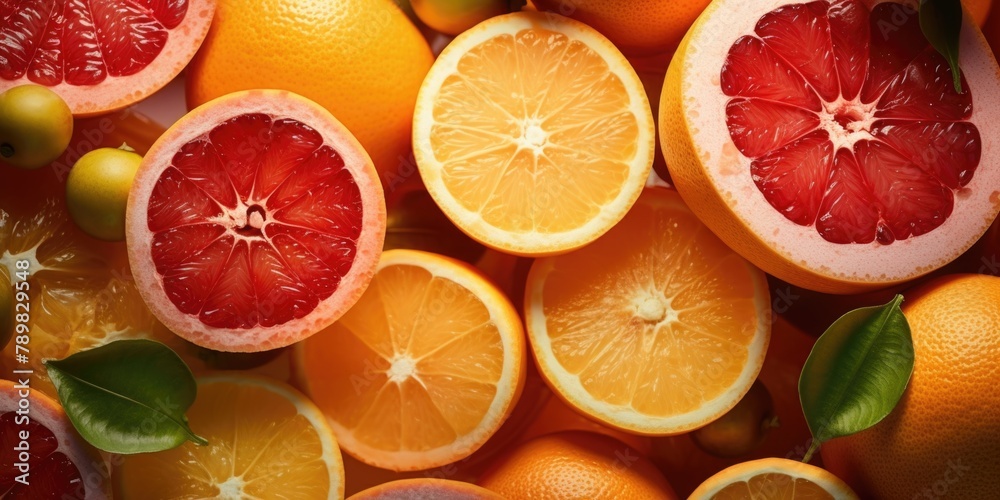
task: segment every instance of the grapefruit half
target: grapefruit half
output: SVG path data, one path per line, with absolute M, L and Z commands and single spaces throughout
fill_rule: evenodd
M 7 499 L 36 499 L 47 498 L 99 500 L 110 498 L 109 470 L 103 458 L 79 436 L 60 405 L 40 392 L 7 380 L 0 380 L 0 465 L 0 497 Z M 15 465 L 26 462 L 29 466 L 23 471 Z M 27 476 L 21 478 L 26 484 L 16 478 L 27 472 Z M 27 433 L 27 439 L 22 439 L 23 433 Z
M 803 288 L 832 293 L 850 293 L 907 281 L 939 268 L 964 252 L 984 233 L 1000 209 L 1000 145 L 994 140 L 1000 133 L 1000 70 L 978 28 L 966 21 L 961 33 L 962 94 L 955 90 L 949 64 L 929 44 L 920 30 L 916 1 L 822 0 L 805 3 L 783 0 L 746 1 L 722 0 L 712 3 L 689 32 L 671 64 L 661 97 L 660 120 L 662 146 L 676 187 L 695 213 L 725 242 L 767 272 Z
M 127 211 L 126 234 L 131 268 L 141 295 L 157 318 L 181 337 L 208 349 L 245 352 L 267 350 L 289 345 L 330 325 L 357 301 L 373 276 L 385 234 L 385 208 L 382 189 L 369 156 L 350 132 L 322 107 L 303 97 L 284 91 L 258 90 L 227 94 L 192 111 L 165 132 L 145 156 L 132 186 Z
M 64 98 L 75 116 L 94 115 L 123 108 L 154 93 L 179 74 L 195 54 L 208 32 L 215 9 L 215 0 L 1 0 L 0 8 L 0 91 L 19 85 L 32 83 L 48 87 Z

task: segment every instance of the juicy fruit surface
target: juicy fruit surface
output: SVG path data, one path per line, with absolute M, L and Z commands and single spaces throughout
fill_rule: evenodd
M 468 456 L 493 434 L 514 405 L 523 383 L 525 358 L 523 331 L 514 309 L 504 297 L 473 270 L 448 259 L 419 251 L 395 250 L 385 252 L 379 270 L 358 303 L 336 323 L 298 346 L 300 376 L 307 390 L 330 419 L 344 449 L 366 463 L 395 470 L 416 470 L 443 465 Z
M 494 18 L 465 33 L 442 54 L 422 89 L 416 117 L 414 143 L 421 174 L 434 197 L 459 227 L 485 244 L 516 253 L 545 254 L 580 246 L 607 230 L 633 201 L 649 171 L 652 157 L 652 121 L 641 83 L 619 53 L 595 31 L 567 19 L 520 13 Z
M 191 428 L 210 441 L 208 446 L 198 446 L 188 442 L 177 448 L 160 452 L 127 456 L 118 471 L 116 489 L 122 498 L 276 498 L 309 500 L 324 498 L 343 498 L 343 466 L 336 441 L 317 408 L 302 395 L 282 384 L 252 378 L 212 377 L 199 381 L 198 397 L 187 413 Z
M 41 498 L 90 499 L 100 500 L 108 498 L 110 486 L 105 479 L 108 473 L 104 460 L 77 435 L 69 420 L 57 402 L 32 389 L 27 393 L 28 413 L 24 412 L 22 398 L 25 388 L 7 380 L 0 380 L 0 450 L 0 462 L 6 466 L 0 473 L 0 492 L 6 500 L 32 500 Z M 27 474 L 15 467 L 14 463 L 23 463 L 23 459 L 19 458 L 20 453 L 28 453 L 30 468 Z M 29 449 L 24 451 L 20 432 L 28 432 L 27 444 Z M 28 479 L 29 485 L 24 485 L 20 480 Z M 25 422 L 19 421 L 27 416 L 29 420 Z
M 15 423 L 16 414 L 12 411 L 0 412 L 0 445 L 4 445 L 0 454 L 7 469 L 0 473 L 0 491 L 5 492 L 4 497 L 13 499 L 44 498 L 77 498 L 77 485 L 82 479 L 79 470 L 69 457 L 57 450 L 59 445 L 56 437 L 50 430 L 39 423 L 33 422 L 26 425 L 19 425 Z M 10 465 L 17 462 L 17 452 L 12 450 L 19 444 L 18 435 L 22 430 L 30 433 L 31 459 L 31 471 L 30 480 L 41 487 L 25 486 L 14 479 L 19 474 L 16 469 Z
M 749 388 L 762 363 L 770 331 L 764 275 L 719 241 L 684 205 L 674 191 L 655 187 L 646 191 L 626 217 L 606 235 L 584 248 L 565 255 L 536 261 L 529 277 L 525 304 L 529 336 L 542 371 L 549 383 L 579 410 L 613 426 L 647 434 L 680 433 L 700 426 L 729 410 Z M 705 367 L 712 365 L 712 377 L 704 377 Z
M 954 275 L 939 278 L 906 293 L 903 311 L 911 328 L 915 357 L 913 373 L 905 393 L 896 408 L 881 422 L 869 430 L 825 443 L 821 449 L 825 465 L 862 493 L 874 498 L 907 499 L 923 496 L 925 491 L 938 491 L 943 478 L 958 478 L 948 484 L 948 496 L 972 500 L 993 498 L 1000 487 L 1000 477 L 996 473 L 996 452 L 1000 447 L 1000 417 L 992 409 L 1000 405 L 1000 392 L 996 362 L 1000 354 L 1000 278 L 986 275 Z
M 335 115 L 357 138 L 368 152 L 387 185 L 406 168 L 410 151 L 411 118 L 419 86 L 433 60 L 432 53 L 421 34 L 391 0 L 219 0 L 212 31 L 187 71 L 187 105 L 192 108 L 234 91 L 253 89 L 285 89 L 312 99 Z
M 25 209 L 15 203 L 16 197 L 0 200 L 0 273 L 6 273 L 13 283 L 19 282 L 17 261 L 28 260 L 29 327 L 32 349 L 28 367 L 34 369 L 33 388 L 51 394 L 55 394 L 42 363 L 48 359 L 59 359 L 85 348 L 98 346 L 114 339 L 151 335 L 157 330 L 156 321 L 142 302 L 129 273 L 122 248 L 96 245 L 73 225 L 60 202 L 51 198 L 38 205 Z M 14 369 L 23 366 L 16 362 L 15 344 L 11 342 L 0 355 L 0 367 Z
M 924 39 L 915 10 L 889 1 L 869 9 L 862 0 L 830 1 L 785 5 L 761 17 L 753 34 L 738 39 L 731 48 L 722 71 L 722 92 L 731 97 L 725 110 L 731 138 L 741 153 L 752 159 L 750 172 L 757 187 L 772 206 L 795 224 L 814 227 L 825 240 L 839 244 L 877 242 L 884 245 L 933 231 L 951 215 L 956 194 L 972 180 L 981 159 L 982 141 L 977 126 L 967 121 L 973 113 L 973 95 L 963 78 L 963 94 L 955 91 L 948 62 Z
M 145 0 L 2 0 L 0 4 L 0 18 L 4 27 L 0 31 L 0 37 L 9 42 L 0 45 L 0 58 L 7 62 L 0 67 L 0 79 L 13 80 L 25 77 L 33 83 L 49 86 L 65 83 L 80 86 L 98 84 L 109 78 L 132 75 L 147 67 L 163 50 L 171 30 L 179 26 L 187 13 L 188 0 L 163 1 Z
M 480 485 L 507 498 L 535 498 L 646 499 L 669 500 L 677 498 L 671 487 L 652 463 L 625 444 L 607 436 L 587 432 L 571 431 L 543 436 L 520 446 L 498 460 L 493 467 L 479 481 Z
M 850 488 L 835 476 L 820 468 L 792 460 L 777 458 L 767 458 L 736 465 L 726 469 L 711 477 L 689 497 L 693 500 L 750 500 L 760 498 L 776 498 L 830 500 L 850 500 L 858 498 Z
M 153 234 L 153 259 L 168 296 L 181 312 L 196 316 L 207 325 L 220 328 L 248 328 L 279 325 L 308 314 L 332 294 L 353 264 L 363 214 L 360 190 L 335 149 L 324 144 L 319 132 L 296 120 L 249 113 L 232 118 L 213 128 L 206 136 L 183 145 L 157 181 L 149 201 L 148 228 Z

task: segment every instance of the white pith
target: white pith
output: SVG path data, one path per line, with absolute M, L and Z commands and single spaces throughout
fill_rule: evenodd
M 918 277 L 946 264 L 970 247 L 993 221 L 1000 207 L 1000 143 L 991 138 L 1000 137 L 1000 114 L 992 103 L 1000 102 L 1000 69 L 977 28 L 966 23 L 961 34 L 961 66 L 973 95 L 974 109 L 969 121 L 977 127 L 983 139 L 981 161 L 974 177 L 965 188 L 955 193 L 953 213 L 941 226 L 925 234 L 883 245 L 876 241 L 866 244 L 835 244 L 824 240 L 813 226 L 800 226 L 790 221 L 772 207 L 754 183 L 750 173 L 750 160 L 737 149 L 728 130 L 725 107 L 731 98 L 720 87 L 720 71 L 731 47 L 740 36 L 754 34 L 755 25 L 763 15 L 785 5 L 803 3 L 785 0 L 752 1 L 736 0 L 718 0 L 710 6 L 689 33 L 687 51 L 673 62 L 681 65 L 681 102 L 686 113 L 686 128 L 697 151 L 705 176 L 726 203 L 734 219 L 750 230 L 753 243 L 777 253 L 791 264 L 831 280 L 845 283 L 890 284 Z M 820 118 L 824 128 L 837 132 L 830 137 L 836 147 L 849 147 L 864 137 L 871 125 L 870 116 L 853 124 L 856 130 L 846 131 L 836 123 Z M 872 7 L 887 0 L 867 0 L 868 7 Z M 901 0 L 910 7 L 916 7 L 916 0 Z M 721 236 L 720 227 L 712 227 Z M 763 267 L 765 261 L 754 261 Z
M 806 479 L 820 486 L 836 500 L 857 500 L 858 498 L 844 482 L 832 474 L 821 468 L 795 461 L 777 458 L 766 458 L 742 463 L 729 467 L 711 477 L 699 486 L 690 496 L 689 500 L 710 500 L 723 489 L 735 483 L 748 481 L 757 476 L 768 474 L 788 477 L 792 479 Z M 771 481 L 780 481 L 776 478 Z

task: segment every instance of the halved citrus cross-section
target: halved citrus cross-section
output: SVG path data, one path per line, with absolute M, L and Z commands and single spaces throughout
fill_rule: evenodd
M 131 189 L 127 214 L 127 240 L 131 267 L 139 289 L 153 313 L 175 333 L 203 347 L 227 351 L 260 351 L 289 345 L 328 326 L 357 301 L 375 270 L 385 231 L 385 210 L 382 190 L 371 160 L 353 136 L 329 113 L 311 101 L 288 92 L 263 90 L 232 93 L 195 109 L 166 131 L 144 158 Z
M 507 298 L 471 266 L 438 255 L 412 250 L 391 250 L 384 253 L 376 275 L 358 303 L 333 326 L 296 346 L 297 368 L 301 384 L 327 416 L 344 450 L 369 465 L 395 470 L 418 470 L 441 466 L 471 455 L 495 432 L 513 408 L 521 392 L 525 379 L 526 348 L 521 320 Z
M 421 87 L 414 117 L 414 149 L 422 178 L 432 196 L 456 225 L 480 242 L 510 253 L 537 255 L 558 253 L 585 245 L 611 228 L 628 210 L 641 190 L 653 162 L 654 127 L 648 101 L 639 78 L 620 52 L 604 37 L 584 24 L 553 14 L 522 12 L 492 18 L 461 34 L 442 52 Z
M 322 414 L 311 401 L 290 387 L 274 381 L 244 375 L 208 377 L 199 380 L 197 399 L 187 413 L 191 428 L 210 442 L 207 446 L 199 446 L 189 442 L 171 450 L 127 456 L 116 470 L 115 481 L 116 497 L 144 499 L 187 498 L 278 498 L 293 500 L 339 499 L 344 496 L 344 469 L 338 445 Z
M 216 0 L 0 0 L 0 84 L 0 91 L 19 85 L 32 83 L 49 87 L 66 101 L 74 115 L 93 115 L 125 107 L 154 93 L 181 72 L 195 54 L 208 32 L 215 9 Z
M 525 311 L 528 336 L 541 372 L 554 391 L 580 412 L 613 427 L 640 434 L 657 435 L 679 434 L 705 425 L 731 409 L 749 389 L 760 370 L 770 336 L 770 304 L 765 275 L 727 247 L 697 220 L 672 189 L 655 188 L 647 190 L 625 218 L 604 236 L 588 246 L 564 255 L 536 260 L 530 272 L 525 295 Z
M 705 481 L 690 495 L 689 500 L 751 500 L 764 498 L 769 499 L 808 500 L 858 500 L 857 496 L 848 485 L 829 472 L 818 467 L 800 462 L 781 458 L 767 458 L 734 465 L 721 471 Z
M 910 280 L 942 266 L 969 248 L 984 232 L 1000 211 L 1000 150 L 991 141 L 1000 134 L 1000 70 L 977 26 L 967 21 L 961 32 L 961 93 L 947 61 L 928 43 L 921 30 L 916 1 L 820 0 L 809 2 L 720 0 L 708 7 L 674 57 L 662 93 L 660 116 L 662 146 L 677 188 L 698 216 L 729 245 L 769 273 L 800 286 L 826 292 L 846 293 Z
M 79 436 L 59 403 L 31 388 L 31 375 L 20 373 L 19 377 L 28 381 L 28 385 L 0 379 L 0 465 L 0 497 L 11 500 L 52 499 L 104 500 L 111 497 L 111 484 L 108 466 L 100 454 Z

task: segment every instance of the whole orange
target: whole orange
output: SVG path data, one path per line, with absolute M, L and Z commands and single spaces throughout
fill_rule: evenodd
M 191 108 L 234 91 L 253 89 L 284 89 L 308 97 L 328 109 L 357 137 L 372 158 L 384 182 L 402 168 L 408 171 L 413 166 L 408 162 L 412 116 L 418 89 L 433 60 L 433 56 L 423 36 L 401 10 L 390 0 L 220 0 L 210 32 L 187 72 L 187 105 Z
M 1000 358 L 1000 278 L 986 275 L 953 275 L 939 278 L 906 293 L 903 312 L 911 328 L 915 359 L 912 377 L 901 401 L 885 420 L 864 432 L 826 442 L 821 449 L 824 463 L 829 470 L 852 485 L 862 497 L 883 499 L 952 498 L 967 500 L 995 499 L 1000 486 L 1000 376 L 997 363 Z
M 541 499 L 677 499 L 674 491 L 652 463 L 626 444 L 605 435 L 579 431 L 571 431 L 546 435 L 519 446 L 501 458 L 480 478 L 479 485 L 512 499 L 536 498 Z
M 689 28 L 711 0 L 637 0 L 616 2 L 604 0 L 533 0 L 539 11 L 552 12 L 579 20 L 596 29 L 607 37 L 625 54 L 632 55 L 658 53 L 671 51 L 677 47 Z

